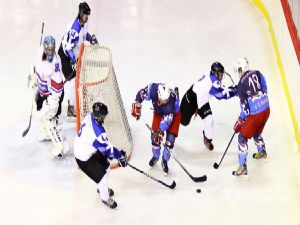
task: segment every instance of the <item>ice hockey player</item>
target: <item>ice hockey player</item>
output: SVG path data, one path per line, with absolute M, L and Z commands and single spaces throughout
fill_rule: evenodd
M 234 176 L 243 176 L 247 179 L 247 162 L 248 148 L 247 141 L 253 137 L 254 142 L 259 152 L 253 154 L 254 159 L 267 159 L 267 153 L 265 149 L 265 144 L 261 134 L 268 119 L 270 112 L 269 101 L 267 93 L 267 86 L 265 78 L 261 72 L 257 70 L 249 70 L 248 58 L 242 58 L 236 61 L 235 70 L 239 74 L 240 80 L 237 87 L 237 90 L 240 101 L 241 112 L 239 117 L 234 126 L 235 132 L 239 132 L 238 139 L 239 165 L 237 170 L 232 172 Z
M 36 115 L 38 123 L 38 139 L 41 141 L 51 139 L 54 145 L 52 152 L 52 158 L 61 157 L 69 151 L 69 147 L 62 129 L 58 122 L 58 117 L 61 112 L 61 105 L 63 98 L 63 93 L 64 87 L 61 69 L 61 62 L 60 58 L 55 51 L 55 41 L 54 37 L 49 35 L 44 38 L 43 45 L 39 48 L 34 61 L 32 74 L 29 76 L 33 77 L 32 82 L 37 81 L 37 92 L 35 100 L 36 100 L 37 111 Z M 30 84 L 32 88 L 34 85 Z
M 77 16 L 71 26 L 69 26 L 67 31 L 64 35 L 60 46 L 58 52 L 61 58 L 62 64 L 62 71 L 66 80 L 68 81 L 66 87 L 66 96 L 68 100 L 68 107 L 67 114 L 68 118 L 72 118 L 76 117 L 75 108 L 74 109 L 75 101 L 75 80 L 74 78 L 76 75 L 77 59 L 79 54 L 80 46 L 82 43 L 86 41 L 93 45 L 98 44 L 97 39 L 95 35 L 91 35 L 88 31 L 88 20 L 91 10 L 89 6 L 86 2 L 79 3 L 79 11 Z
M 92 112 L 87 115 L 82 122 L 80 130 L 77 136 L 74 141 L 74 155 L 77 163 L 80 169 L 97 184 L 97 190 L 100 194 L 100 198 L 104 204 L 111 208 L 116 208 L 117 204 L 112 198 L 114 191 L 108 187 L 109 163 L 108 159 L 117 159 L 121 167 L 127 167 L 127 156 L 125 150 L 119 150 L 115 147 L 108 140 L 107 136 L 103 123 L 108 113 L 108 109 L 106 105 L 100 102 L 95 102 L 92 107 Z
M 135 101 L 132 105 L 132 116 L 138 120 L 141 116 L 141 111 L 142 107 L 141 103 L 145 100 L 151 100 L 153 105 L 154 111 L 153 115 L 152 128 L 151 140 L 152 144 L 152 150 L 153 156 L 149 162 L 149 165 L 152 167 L 156 164 L 159 159 L 161 150 L 161 142 L 163 138 L 165 131 L 166 133 L 166 138 L 165 145 L 163 149 L 161 164 L 165 175 L 169 172 L 168 163 L 170 156 L 168 149 L 172 149 L 174 146 L 176 136 L 177 138 L 181 117 L 179 106 L 179 98 L 177 93 L 162 83 L 150 83 L 149 85 L 139 91 L 136 96 Z
M 214 150 L 214 146 L 212 142 L 213 136 L 213 130 L 214 122 L 211 108 L 209 102 L 210 98 L 214 96 L 219 100 L 224 99 L 228 99 L 237 95 L 236 87 L 228 87 L 223 86 L 221 82 L 223 78 L 224 73 L 224 69 L 223 65 L 219 62 L 214 62 L 211 66 L 211 70 L 209 75 L 202 75 L 186 92 L 183 97 L 181 101 L 180 109 L 181 113 L 181 124 L 185 126 L 189 125 L 190 122 L 193 115 L 199 115 L 203 121 L 204 125 L 203 137 L 205 146 L 210 150 Z

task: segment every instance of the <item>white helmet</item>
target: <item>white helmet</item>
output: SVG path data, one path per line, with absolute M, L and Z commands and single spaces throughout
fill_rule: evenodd
M 249 63 L 247 58 L 245 57 L 246 58 L 241 58 L 237 60 L 236 64 L 235 65 L 234 70 L 237 74 L 240 70 L 243 74 L 244 73 L 248 70 L 249 70 Z
M 170 95 L 170 93 L 171 93 L 169 88 L 164 84 L 159 84 L 158 87 L 158 97 L 160 101 L 167 101 L 169 99 Z

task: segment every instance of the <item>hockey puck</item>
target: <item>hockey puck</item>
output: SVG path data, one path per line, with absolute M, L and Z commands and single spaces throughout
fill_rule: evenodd
M 197 194 L 198 193 L 201 193 L 201 189 L 196 189 Z
M 215 162 L 213 165 L 214 169 L 218 169 L 219 165 Z

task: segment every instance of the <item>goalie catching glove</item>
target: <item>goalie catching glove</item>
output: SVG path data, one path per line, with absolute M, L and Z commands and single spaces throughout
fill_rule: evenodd
M 136 103 L 132 103 L 132 108 L 131 112 L 132 116 L 136 118 L 136 120 L 139 120 L 141 116 L 141 112 L 142 106 L 140 102 L 134 102 Z

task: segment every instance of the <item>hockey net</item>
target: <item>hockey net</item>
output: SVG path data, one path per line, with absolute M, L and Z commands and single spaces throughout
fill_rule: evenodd
M 130 157 L 132 149 L 132 137 L 126 114 L 120 92 L 114 69 L 113 69 L 111 52 L 109 48 L 99 45 L 82 45 L 78 59 L 76 78 L 76 124 L 77 132 L 79 131 L 81 122 L 90 111 L 91 113 L 93 104 L 98 101 L 102 102 L 107 105 L 109 112 L 105 120 L 104 125 L 109 141 L 119 149 L 123 149 L 127 152 L 127 156 Z M 116 167 L 118 164 L 116 160 L 111 163 L 111 167 Z

